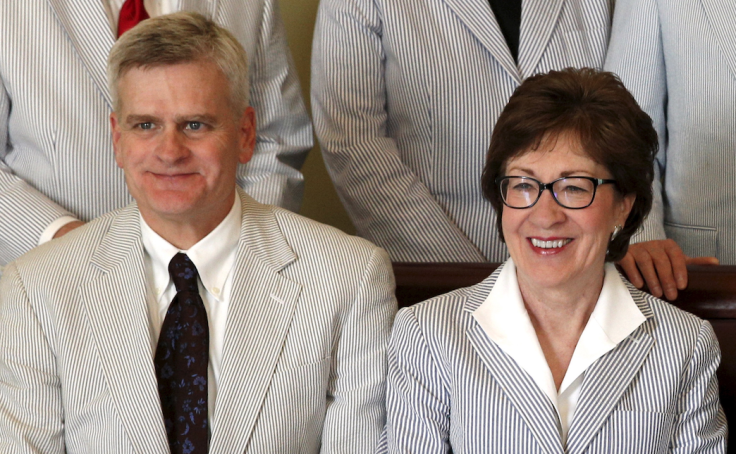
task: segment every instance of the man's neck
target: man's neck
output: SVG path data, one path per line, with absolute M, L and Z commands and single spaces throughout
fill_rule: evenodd
M 194 219 L 188 218 L 184 216 L 180 217 L 173 216 L 169 217 L 156 216 L 141 210 L 141 216 L 148 226 L 157 234 L 172 245 L 182 250 L 187 250 L 207 236 L 210 233 L 224 220 L 233 208 L 238 193 L 235 193 L 231 204 L 217 212 L 213 212 L 208 215 L 204 215 Z

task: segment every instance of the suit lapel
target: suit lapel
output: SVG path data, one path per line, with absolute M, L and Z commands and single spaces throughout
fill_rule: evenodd
M 216 404 L 214 427 L 211 445 L 211 453 L 241 452 L 245 450 L 253 431 L 281 353 L 302 287 L 279 273 L 282 269 L 297 258 L 284 237 L 271 209 L 240 193 L 243 204 L 243 221 L 234 272 L 233 289 L 229 308 L 223 355 L 223 362 Z
M 560 432 L 560 423 L 554 406 L 524 370 L 496 344 L 490 340 L 479 324 L 472 317 L 472 312 L 480 306 L 490 292 L 502 267 L 498 268 L 492 276 L 477 287 L 469 296 L 465 309 L 472 320 L 466 334 L 476 353 L 480 358 L 487 369 L 502 389 L 504 393 L 526 424 L 528 429 L 542 449 L 551 454 L 559 454 L 563 453 Z
M 519 71 L 494 15 L 487 0 L 444 0 L 467 29 L 491 54 L 517 83 L 521 82 Z
M 152 356 L 146 296 L 143 257 L 138 211 L 132 206 L 121 211 L 114 221 L 91 260 L 92 268 L 90 281 L 80 290 L 89 321 L 113 403 L 134 448 L 139 453 L 168 452 L 168 444 L 164 427 Z
M 732 0 L 701 0 L 709 23 L 715 34 L 717 43 L 733 75 L 736 77 L 736 28 L 733 23 L 736 13 L 736 3 Z
M 572 453 L 583 453 L 596 435 L 619 402 L 622 396 L 645 361 L 655 341 L 650 335 L 652 311 L 640 292 L 631 293 L 643 314 L 649 319 L 613 349 L 594 363 L 586 372 L 567 442 L 567 452 Z
M 47 0 L 68 35 L 71 42 L 101 94 L 112 109 L 112 103 L 107 83 L 106 70 L 106 65 L 108 54 L 115 40 L 110 27 L 109 21 L 102 2 L 98 0 Z
M 519 55 L 519 68 L 523 79 L 533 75 L 548 45 L 558 21 L 564 0 L 523 0 L 520 32 Z

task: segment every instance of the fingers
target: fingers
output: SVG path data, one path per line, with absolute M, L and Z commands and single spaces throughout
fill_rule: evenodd
M 667 270 L 661 270 L 662 276 L 659 276 L 655 265 L 655 256 L 657 256 L 660 263 L 662 262 L 661 257 L 664 254 L 662 248 L 657 249 L 658 245 L 654 244 L 648 244 L 653 242 L 647 242 L 630 245 L 629 250 L 633 257 L 651 294 L 657 297 L 663 297 L 662 286 L 660 282 L 660 277 L 666 282 L 668 278 L 674 283 L 671 267 Z
M 623 270 L 630 282 L 637 288 L 641 289 L 644 285 L 644 281 L 641 275 L 637 266 L 634 258 L 629 250 L 625 256 L 618 264 Z
M 678 289 L 684 289 L 687 284 L 687 278 L 686 257 L 676 243 L 672 240 L 657 240 L 630 245 L 628 253 L 633 259 L 651 294 L 658 297 L 665 297 L 670 300 L 676 299 Z
M 626 255 L 619 264 L 633 285 L 640 289 L 645 282 L 650 293 L 658 298 L 663 296 L 669 300 L 677 299 L 678 290 L 686 289 L 688 281 L 687 265 L 719 265 L 717 257 L 687 257 L 676 243 L 670 239 L 631 244 Z

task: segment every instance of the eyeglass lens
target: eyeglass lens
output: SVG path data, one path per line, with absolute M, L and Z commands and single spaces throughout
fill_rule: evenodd
M 553 184 L 552 189 L 555 199 L 563 206 L 569 208 L 580 208 L 588 206 L 592 202 L 595 192 L 595 183 L 589 179 L 577 177 L 558 179 Z M 540 184 L 535 180 L 525 177 L 508 177 L 501 182 L 501 194 L 506 204 L 513 208 L 526 208 L 534 205 L 540 196 Z

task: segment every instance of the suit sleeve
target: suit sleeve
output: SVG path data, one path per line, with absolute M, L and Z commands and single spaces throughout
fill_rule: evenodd
M 659 150 L 655 163 L 655 172 L 652 190 L 654 196 L 652 209 L 644 223 L 642 231 L 634 237 L 633 242 L 641 242 L 666 238 L 664 227 L 663 182 L 665 177 L 667 142 L 668 141 L 666 112 L 667 104 L 667 84 L 663 45 L 660 27 L 659 13 L 656 0 L 619 0 L 616 2 L 610 42 L 604 69 L 617 74 L 645 112 L 651 117 L 659 138 Z
M 9 136 L 9 121 L 12 105 L 12 101 L 4 86 L 2 79 L 0 79 L 0 267 L 36 246 L 44 230 L 54 221 L 63 216 L 73 216 L 70 212 L 54 202 L 13 173 L 6 161 L 18 157 L 13 156 L 13 146 Z
M 285 31 L 276 0 L 269 0 L 265 2 L 262 24 L 251 69 L 251 104 L 256 112 L 257 132 L 257 142 L 251 162 L 239 167 L 238 180 L 241 187 L 259 202 L 283 207 L 295 212 L 299 211 L 303 194 L 303 176 L 300 171 L 308 152 L 313 146 L 312 127 L 301 95 L 301 91 L 293 60 L 288 47 Z
M 39 318 L 30 303 L 17 269 L 12 264 L 6 269 L 0 284 L 0 367 L 0 452 L 9 454 L 20 453 L 64 453 L 63 420 L 61 385 L 57 374 L 55 358 Z
M 387 420 L 385 429 L 378 447 L 377 453 L 427 453 L 435 454 L 449 452 L 450 404 L 448 391 L 440 371 L 435 357 L 431 352 L 423 332 L 411 308 L 401 309 L 396 318 L 388 351 L 387 406 Z
M 675 422 L 676 426 L 671 441 L 671 453 L 726 453 L 727 422 L 719 401 L 719 391 L 716 373 L 721 357 L 718 342 L 712 327 L 707 321 L 703 321 L 701 325 L 694 351 L 682 382 L 681 396 L 678 407 L 678 416 Z
M 385 419 L 386 348 L 397 304 L 394 294 L 395 285 L 391 265 L 387 255 L 383 250 L 376 248 L 363 275 L 352 308 L 343 321 L 333 353 L 332 367 L 328 384 L 328 404 L 323 429 L 321 453 L 326 454 L 363 454 L 374 447 L 380 435 Z
M 388 130 L 387 92 L 384 71 L 385 54 L 382 42 L 382 21 L 374 2 L 367 0 L 322 0 L 320 4 L 315 31 L 312 58 L 312 108 L 316 131 L 326 165 L 342 201 L 360 235 L 387 249 L 394 261 L 419 261 L 436 262 L 459 261 L 487 261 L 480 251 L 454 223 L 413 171 L 402 162 L 397 145 Z

